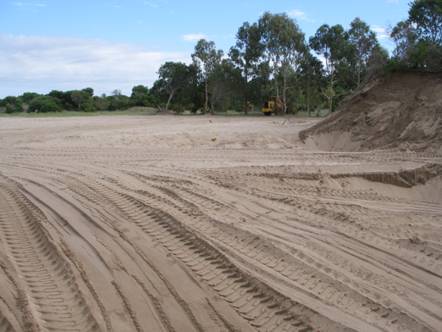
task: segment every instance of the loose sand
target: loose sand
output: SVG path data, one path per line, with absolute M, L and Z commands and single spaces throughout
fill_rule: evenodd
M 302 140 L 319 148 L 331 151 L 368 151 L 374 149 L 399 148 L 403 150 L 424 151 L 442 154 L 442 73 L 411 73 L 394 73 L 370 82 L 361 90 L 350 96 L 339 106 L 340 110 L 314 126 L 305 130 L 300 133 Z
M 310 149 L 299 141 L 298 132 L 315 124 L 314 120 L 270 118 L 152 117 L 105 117 L 28 119 L 0 118 L 0 331 L 267 331 L 442 331 L 442 155 L 388 150 L 372 152 L 327 152 Z

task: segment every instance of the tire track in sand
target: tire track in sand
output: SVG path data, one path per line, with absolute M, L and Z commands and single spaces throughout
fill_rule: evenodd
M 290 300 L 256 279 L 241 270 L 231 263 L 229 259 L 183 224 L 165 212 L 149 206 L 130 195 L 113 191 L 107 188 L 105 195 L 117 206 L 124 211 L 137 226 L 146 234 L 153 237 L 188 267 L 205 283 L 221 296 L 237 313 L 259 331 L 300 331 L 304 332 L 313 331 L 316 326 L 311 324 L 317 319 L 322 321 L 328 320 L 300 304 Z M 331 330 L 337 330 L 334 323 L 329 322 Z
M 0 312 L 0 332 L 15 332 L 15 331 L 11 324 L 5 316 Z
M 8 251 L 27 291 L 29 309 L 38 328 L 43 331 L 96 331 L 100 329 L 87 304 L 83 298 L 70 268 L 47 237 L 44 231 L 40 228 L 39 221 L 42 217 L 36 207 L 31 204 L 13 185 L 1 179 L 0 184 L 0 230 Z

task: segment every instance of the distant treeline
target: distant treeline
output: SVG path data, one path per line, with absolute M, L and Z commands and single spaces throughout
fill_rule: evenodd
M 87 88 L 80 90 L 62 91 L 54 90 L 47 94 L 43 95 L 31 92 L 27 92 L 22 95 L 17 97 L 9 96 L 0 101 L 0 107 L 5 108 L 5 112 L 9 113 L 20 112 L 56 112 L 64 110 L 69 111 L 83 111 L 87 112 L 100 111 L 105 111 L 124 110 L 134 106 L 151 106 L 155 105 L 154 99 L 147 87 L 141 85 L 133 87 L 131 97 L 123 95 L 120 90 L 115 90 L 111 96 L 102 95 L 95 97 L 93 88 Z
M 66 110 L 72 111 L 123 110 L 135 106 L 149 106 L 164 110 L 206 112 L 233 110 L 248 112 L 260 108 L 266 100 L 278 100 L 282 106 L 281 113 L 310 112 L 326 108 L 332 112 L 343 98 L 373 77 L 397 70 L 442 71 L 442 0 L 415 0 L 410 5 L 408 20 L 399 22 L 390 32 L 390 37 L 395 43 L 396 47 L 391 57 L 385 49 L 381 47 L 374 31 L 360 18 L 355 18 L 347 31 L 340 25 L 330 26 L 326 24 L 319 27 L 315 35 L 307 39 L 295 21 L 285 14 L 264 13 L 255 23 L 245 22 L 238 30 L 235 43 L 226 54 L 217 48 L 214 42 L 202 39 L 198 42 L 192 55 L 192 63 L 166 62 L 159 69 L 158 78 L 151 88 L 140 85 L 133 88 L 130 96 L 123 95 L 116 89 L 111 96 L 95 96 L 92 88 L 70 91 L 52 91 L 48 94 L 25 93 L 18 97 L 7 97 L 0 101 L 0 106 L 7 112 L 48 112 Z

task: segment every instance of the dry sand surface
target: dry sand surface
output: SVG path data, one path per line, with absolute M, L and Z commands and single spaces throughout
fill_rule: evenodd
M 374 149 L 399 148 L 403 150 L 424 151 L 442 154 L 442 73 L 413 73 L 394 73 L 370 82 L 354 94 L 347 97 L 339 107 L 340 111 L 333 114 L 317 124 L 301 132 L 301 138 L 308 144 L 325 150 L 358 151 L 366 151 Z
M 442 331 L 442 155 L 388 150 L 370 152 L 325 152 L 305 147 L 298 139 L 298 132 L 315 124 L 315 120 L 287 118 L 136 117 L 114 117 L 0 119 L 0 331 L 354 331 Z

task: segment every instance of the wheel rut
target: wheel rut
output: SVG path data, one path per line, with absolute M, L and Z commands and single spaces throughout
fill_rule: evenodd
M 249 322 L 251 326 L 260 331 L 314 331 L 315 327 L 313 321 L 327 321 L 327 319 L 296 302 L 285 297 L 263 283 L 241 270 L 219 251 L 175 218 L 163 210 L 150 206 L 128 194 L 122 193 L 107 189 L 104 193 L 117 206 L 146 234 L 152 237 L 168 250 L 178 259 L 186 265 L 198 278 L 209 286 L 222 298 L 242 317 Z M 329 321 L 331 330 L 345 330 L 344 326 L 337 329 L 335 323 Z
M 43 331 L 99 331 L 100 327 L 92 314 L 79 289 L 70 266 L 62 257 L 41 228 L 40 223 L 44 222 L 43 215 L 13 184 L 0 179 L 0 228 L 2 237 L 22 283 L 27 292 L 29 311 L 38 328 Z

